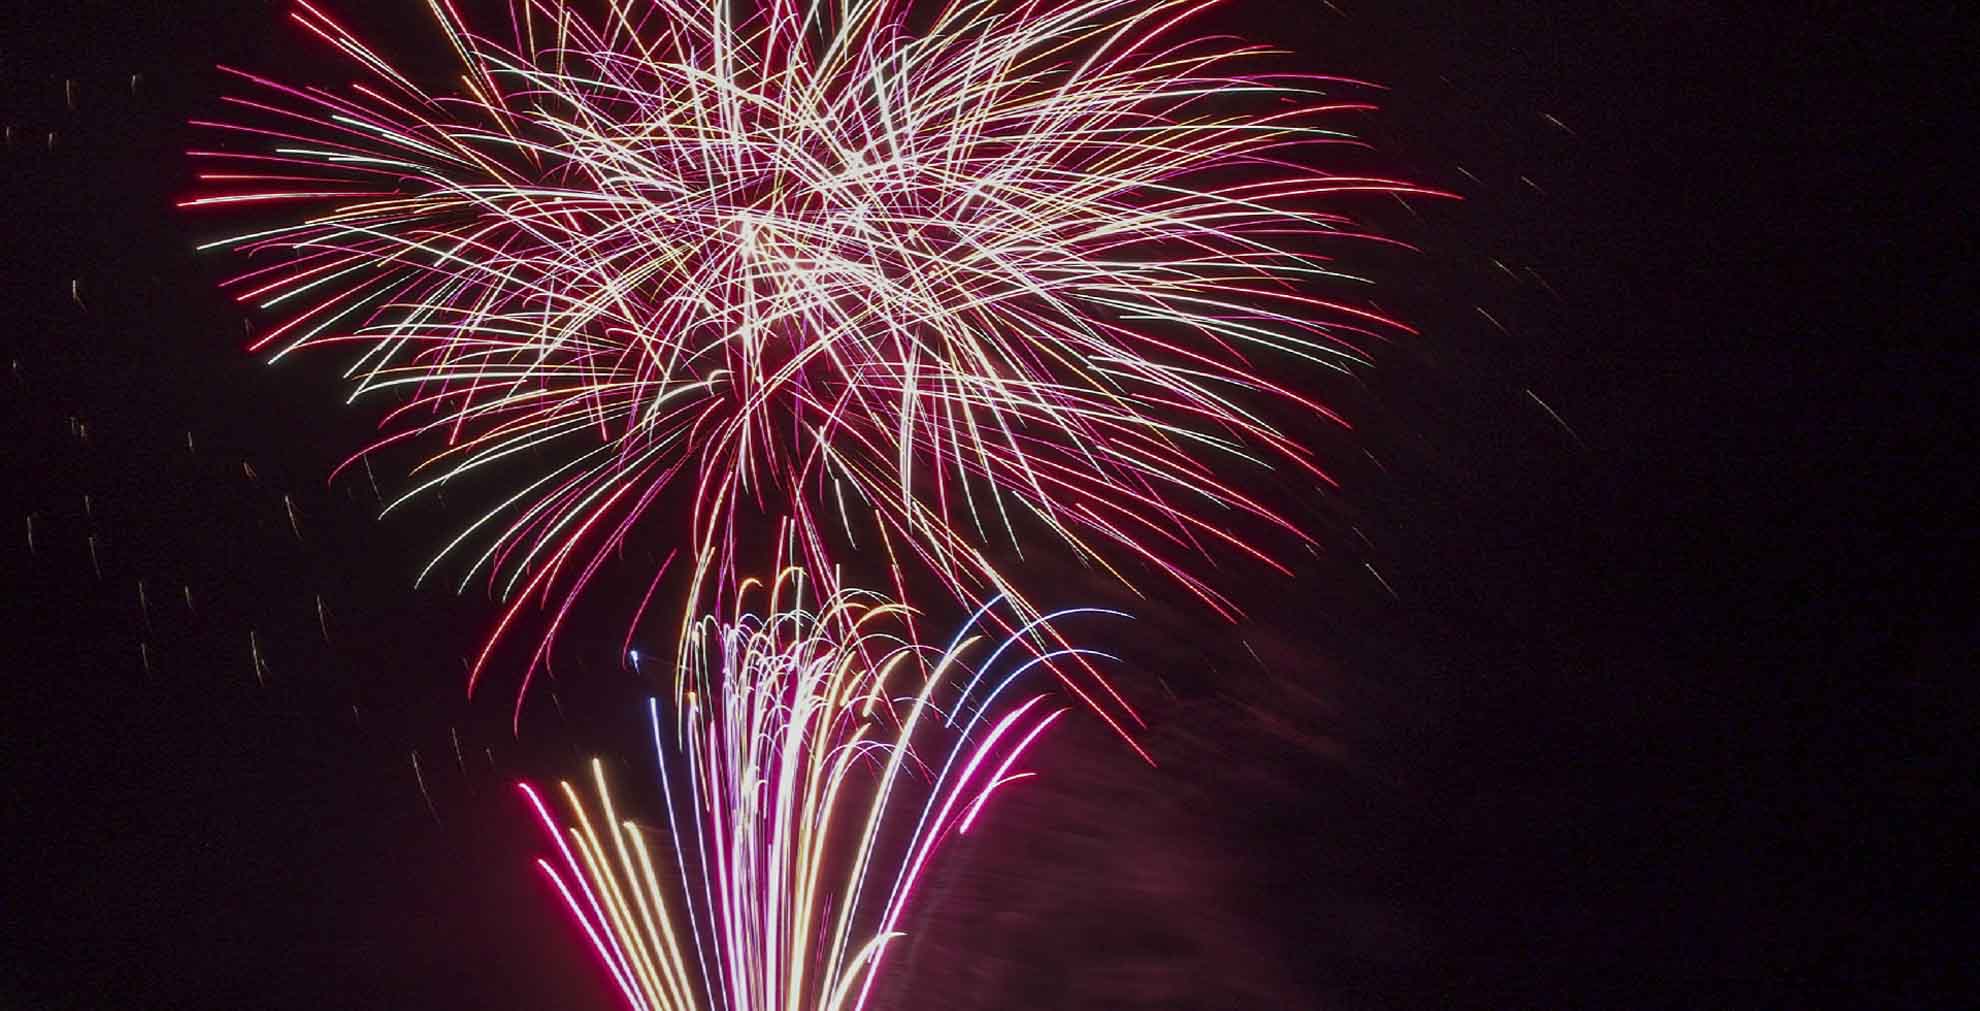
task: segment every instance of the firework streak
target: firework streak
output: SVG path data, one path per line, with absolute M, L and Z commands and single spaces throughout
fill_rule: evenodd
M 1006 701 L 1012 684 L 1041 661 L 1016 640 L 987 634 L 984 607 L 944 650 L 918 646 L 902 634 L 903 608 L 858 591 L 838 590 L 806 610 L 803 574 L 793 568 L 770 587 L 745 582 L 734 598 L 768 597 L 765 613 L 692 625 L 680 690 L 669 705 L 650 703 L 668 825 L 653 839 L 616 811 L 600 762 L 592 762 L 594 800 L 561 783 L 568 822 L 560 825 L 544 797 L 526 783 L 521 788 L 557 849 L 558 861 L 538 860 L 539 867 L 580 925 L 629 1006 L 644 1011 L 725 1008 L 731 1011 L 830 1011 L 864 1007 L 931 858 L 948 838 L 969 832 L 997 788 L 1031 774 L 1012 770 L 1031 743 L 1065 712 L 1037 694 Z
M 1331 249 L 1377 240 L 1332 206 L 1374 194 L 1428 193 L 1407 183 L 1303 168 L 1317 147 L 1360 144 L 1333 124 L 1367 110 L 1355 81 L 1252 71 L 1266 51 L 1186 34 L 1219 0 L 761 0 L 757 3 L 603 0 L 585 14 L 559 0 L 511 0 L 502 40 L 476 31 L 449 0 L 428 3 L 461 68 L 445 94 L 430 92 L 315 5 L 299 0 L 293 20 L 355 63 L 365 78 L 341 92 L 228 71 L 252 97 L 227 97 L 236 118 L 199 124 L 235 146 L 193 152 L 208 167 L 188 208 L 290 208 L 286 222 L 206 243 L 247 254 L 252 268 L 224 283 L 241 301 L 282 315 L 252 345 L 275 360 L 307 347 L 349 348 L 352 397 L 391 396 L 379 438 L 346 464 L 403 443 L 422 454 L 399 504 L 476 473 L 509 483 L 432 560 L 457 558 L 461 589 L 480 578 L 507 604 L 470 674 L 470 690 L 526 609 L 539 630 L 517 703 L 588 583 L 666 491 L 689 509 L 690 618 L 725 606 L 709 597 L 745 560 L 766 515 L 791 515 L 805 566 L 827 579 L 850 552 L 883 553 L 903 600 L 907 571 L 933 579 L 967 607 L 1001 594 L 1023 624 L 1039 614 L 992 555 L 1019 552 L 1019 530 L 1038 531 L 1139 594 L 1144 580 L 1167 581 L 1225 617 L 1237 608 L 1210 580 L 1211 560 L 1225 554 L 1286 572 L 1278 556 L 1311 536 L 1234 485 L 1230 469 L 1286 469 L 1317 487 L 1333 483 L 1309 449 L 1274 426 L 1271 416 L 1341 419 L 1253 365 L 1261 357 L 1344 371 L 1369 360 L 1369 345 L 1406 330 L 1343 292 L 1365 283 L 1336 269 Z M 1064 685 L 1119 729 L 1134 713 L 1104 680 L 1075 664 Z

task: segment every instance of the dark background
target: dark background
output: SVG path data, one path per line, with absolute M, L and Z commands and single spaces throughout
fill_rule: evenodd
M 1149 771 L 1088 725 L 1058 735 L 989 834 L 942 876 L 893 1000 L 901 1007 L 1399 1007 L 1932 1002 L 1948 984 L 1931 957 L 1964 867 L 1949 827 L 1976 768 L 1966 751 L 1975 620 L 1956 571 L 1974 543 L 1971 201 L 1951 167 L 1974 90 L 1951 57 L 1976 41 L 1952 4 L 1826 15 L 1698 4 L 1232 2 L 1227 23 L 1298 51 L 1298 64 L 1390 85 L 1367 129 L 1394 172 L 1460 192 L 1463 204 L 1372 211 L 1425 252 L 1385 267 L 1383 297 L 1425 331 L 1346 397 L 1373 459 L 1340 498 L 1368 542 L 1341 545 L 1289 586 L 1258 584 L 1253 622 L 1235 630 L 1146 604 L 1129 650 L 1163 767 Z M 210 227 L 169 207 L 189 186 L 187 117 L 214 114 L 218 62 L 335 83 L 345 76 L 266 2 L 65 3 L 10 8 L 0 35 L 6 199 L 4 480 L 12 507 L 0 720 L 7 790 L 0 1007 L 610 1007 L 607 988 L 526 866 L 539 846 L 505 784 L 518 775 L 570 775 L 582 753 L 636 739 L 637 681 L 582 647 L 512 737 L 501 695 L 465 702 L 458 667 L 487 614 L 481 600 L 407 588 L 446 509 L 379 524 L 363 478 L 326 487 L 322 477 L 366 426 L 316 360 L 265 368 L 244 354 L 240 315 L 210 290 L 222 268 L 189 252 Z M 415 12 L 338 3 L 400 53 L 433 51 Z

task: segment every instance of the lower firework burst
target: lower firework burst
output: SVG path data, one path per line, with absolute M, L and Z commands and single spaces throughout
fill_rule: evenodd
M 1051 661 L 1015 640 L 986 632 L 986 606 L 942 650 L 920 646 L 899 634 L 904 608 L 858 591 L 836 590 L 808 603 L 804 575 L 791 568 L 768 586 L 749 581 L 737 590 L 737 615 L 694 624 L 677 696 L 649 703 L 667 825 L 656 832 L 620 815 L 600 761 L 591 763 L 591 798 L 569 783 L 559 784 L 565 821 L 535 787 L 520 786 L 558 852 L 537 865 L 578 922 L 628 1006 L 639 1011 L 839 1011 L 866 1006 L 920 883 L 945 842 L 973 830 L 996 790 L 1031 773 L 1013 770 L 1026 751 L 1063 713 L 1046 695 L 1011 691 L 1029 668 Z M 741 611 L 754 598 L 768 603 L 761 615 Z

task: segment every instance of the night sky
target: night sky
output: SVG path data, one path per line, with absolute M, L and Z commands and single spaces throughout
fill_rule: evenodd
M 1234 0 L 1222 23 L 1297 52 L 1290 65 L 1385 83 L 1368 163 L 1465 196 L 1367 211 L 1422 252 L 1371 261 L 1383 305 L 1422 328 L 1360 382 L 1319 391 L 1358 424 L 1340 495 L 1311 507 L 1330 547 L 1289 582 L 1247 578 L 1250 622 L 1229 628 L 1190 608 L 1138 602 L 1123 681 L 1150 717 L 1151 770 L 1086 720 L 1049 741 L 981 839 L 951 852 L 887 1001 L 895 1008 L 1291 1008 L 1927 1004 L 1946 982 L 1925 958 L 1954 902 L 1953 790 L 1968 788 L 1975 615 L 1954 569 L 1975 547 L 1972 203 L 1950 168 L 1973 89 L 1950 57 L 1976 41 L 1952 5 L 1815 20 L 1657 0 L 1629 5 Z M 510 734 L 506 690 L 463 700 L 461 662 L 487 621 L 487 601 L 409 585 L 458 503 L 379 522 L 367 479 L 323 479 L 369 426 L 319 357 L 266 367 L 245 353 L 241 313 L 212 289 L 227 265 L 190 249 L 226 226 L 172 209 L 190 187 L 188 118 L 215 114 L 220 62 L 331 84 L 347 76 L 268 2 L 50 2 L 0 13 L 6 439 L 0 570 L 6 573 L 0 739 L 5 781 L 0 1008 L 606 1008 L 607 984 L 528 865 L 539 843 L 508 783 L 573 774 L 594 750 L 614 756 L 624 795 L 643 784 L 639 680 L 618 667 L 607 614 Z M 331 4 L 418 66 L 442 45 L 408 1 Z M 1080 597 L 1110 592 L 1045 551 L 1031 572 Z

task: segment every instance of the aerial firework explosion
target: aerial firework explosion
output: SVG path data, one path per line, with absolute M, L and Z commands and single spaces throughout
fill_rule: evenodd
M 509 484 L 433 558 L 457 557 L 461 588 L 481 578 L 507 604 L 470 674 L 470 688 L 527 608 L 544 610 L 523 692 L 588 584 L 667 491 L 689 504 L 687 620 L 710 609 L 773 515 L 791 516 L 804 565 L 829 580 L 850 551 L 884 553 L 901 598 L 910 572 L 923 572 L 968 606 L 1001 594 L 1022 625 L 1040 613 L 995 555 L 1022 554 L 1020 531 L 1040 533 L 1136 592 L 1162 579 L 1228 617 L 1237 607 L 1207 569 L 1225 553 L 1284 571 L 1276 553 L 1311 536 L 1238 486 L 1232 471 L 1272 467 L 1331 484 L 1315 453 L 1274 425 L 1274 416 L 1340 419 L 1258 367 L 1267 358 L 1347 371 L 1402 327 L 1359 302 L 1332 251 L 1373 240 L 1339 208 L 1360 195 L 1427 192 L 1397 180 L 1331 174 L 1309 166 L 1315 148 L 1358 143 L 1333 124 L 1366 108 L 1353 81 L 1256 71 L 1266 50 L 1187 34 L 1216 0 L 977 0 L 927 8 L 907 0 L 607 3 L 587 15 L 558 0 L 513 0 L 502 40 L 474 29 L 451 0 L 429 2 L 462 71 L 444 93 L 428 90 L 313 4 L 299 0 L 293 20 L 362 67 L 366 79 L 339 92 L 230 71 L 255 97 L 228 97 L 237 119 L 197 124 L 256 147 L 194 152 L 209 168 L 188 208 L 295 207 L 287 221 L 207 243 L 265 261 L 224 283 L 240 300 L 283 316 L 252 343 L 276 360 L 308 346 L 349 349 L 352 397 L 393 396 L 378 439 L 350 462 L 408 443 L 421 455 L 397 504 L 483 472 Z M 1104 680 L 1077 666 L 1062 682 L 1118 729 L 1134 712 Z
M 942 844 L 976 825 L 995 790 L 1031 774 L 1013 769 L 1028 747 L 1065 712 L 1041 694 L 1012 692 L 1027 670 L 1041 664 L 1014 640 L 989 634 L 981 608 L 943 650 L 919 646 L 904 636 L 904 607 L 849 589 L 807 602 L 805 574 L 789 568 L 770 585 L 745 580 L 733 595 L 741 608 L 763 599 L 764 613 L 707 618 L 692 626 L 680 691 L 668 704 L 650 703 L 667 825 L 650 845 L 646 831 L 617 812 L 600 762 L 592 762 L 595 807 L 567 782 L 560 787 L 570 822 L 560 827 L 543 796 L 527 784 L 521 787 L 562 859 L 537 861 L 632 1009 L 832 1010 L 865 1006 L 919 883 Z

